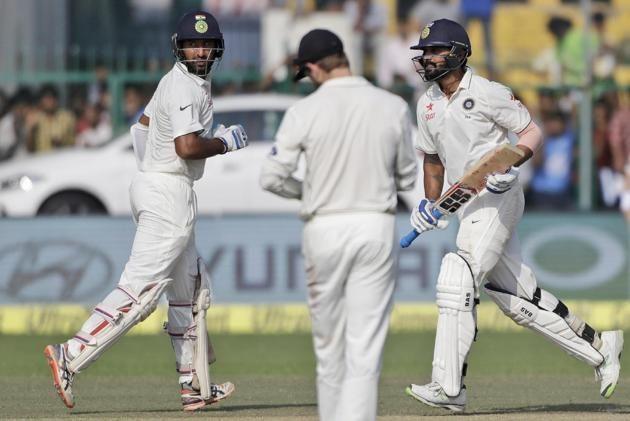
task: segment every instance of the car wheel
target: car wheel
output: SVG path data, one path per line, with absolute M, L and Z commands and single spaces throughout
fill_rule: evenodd
M 100 201 L 87 193 L 79 192 L 63 192 L 55 195 L 47 199 L 42 205 L 38 211 L 37 215 L 77 215 L 100 214 L 107 214 L 105 207 Z

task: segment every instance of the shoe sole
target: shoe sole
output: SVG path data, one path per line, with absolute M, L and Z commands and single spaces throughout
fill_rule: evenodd
M 437 404 L 426 400 L 420 396 L 416 395 L 411 389 L 410 387 L 406 387 L 405 392 L 407 395 L 429 406 L 439 408 L 450 410 L 454 412 L 462 412 L 465 410 L 465 406 L 448 404 Z
M 57 362 L 54 356 L 54 351 L 53 346 L 49 345 L 44 349 L 44 354 L 48 361 L 48 364 L 52 372 L 54 385 L 57 393 L 63 402 L 66 407 L 70 408 L 74 408 L 74 402 L 70 402 L 65 394 L 61 385 L 61 380 L 58 375 L 59 369 Z
M 202 400 L 203 401 L 201 401 L 197 403 L 187 405 L 183 407 L 183 411 L 189 412 L 198 410 L 204 407 L 209 404 Z

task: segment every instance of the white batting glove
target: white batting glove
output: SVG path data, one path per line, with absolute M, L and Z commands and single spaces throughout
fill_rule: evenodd
M 246 132 L 242 125 L 238 124 L 227 127 L 219 125 L 215 131 L 214 137 L 222 141 L 225 147 L 224 153 L 230 152 L 244 148 L 248 145 L 248 140 Z
M 447 219 L 438 218 L 432 213 L 433 209 L 433 201 L 429 201 L 428 199 L 422 199 L 417 207 L 412 212 L 410 218 L 410 222 L 412 226 L 419 234 L 436 228 L 439 229 L 445 229 L 449 223 Z
M 511 167 L 507 172 L 503 173 L 494 173 L 489 176 L 486 181 L 486 189 L 491 192 L 497 194 L 501 194 L 507 191 L 514 185 L 515 185 L 518 179 L 519 171 L 518 167 Z

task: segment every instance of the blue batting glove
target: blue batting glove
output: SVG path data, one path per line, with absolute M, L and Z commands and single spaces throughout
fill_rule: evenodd
M 413 210 L 410 217 L 410 222 L 413 228 L 419 233 L 425 232 L 436 228 L 443 229 L 448 225 L 448 220 L 444 219 L 435 216 L 440 214 L 434 210 L 433 205 L 434 202 L 427 199 L 422 199 L 419 204 L 418 207 Z

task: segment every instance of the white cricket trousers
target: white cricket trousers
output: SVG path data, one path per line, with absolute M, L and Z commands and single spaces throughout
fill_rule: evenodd
M 131 253 L 121 278 L 121 283 L 140 284 L 172 278 L 172 284 L 185 283 L 190 274 L 185 264 L 190 260 L 196 265 L 196 250 L 194 244 L 194 227 L 196 216 L 196 197 L 190 180 L 183 175 L 156 173 L 147 173 L 139 172 L 130 186 L 130 193 L 133 218 L 137 226 Z
M 524 203 L 523 191 L 519 184 L 502 194 L 496 194 L 485 190 L 465 207 L 459 215 L 460 225 L 456 242 L 459 252 L 468 262 L 474 275 L 476 291 L 486 279 L 491 284 L 515 295 L 531 299 L 537 286 L 537 282 L 531 269 L 523 263 L 516 228 L 523 215 Z
M 376 419 L 378 398 L 377 394 L 383 348 L 387 333 L 395 283 L 394 265 L 395 215 L 365 212 L 316 216 L 305 224 L 303 235 L 303 249 L 307 279 L 307 299 L 311 314 L 314 346 L 317 362 L 317 391 L 319 416 L 321 421 L 370 421 Z
M 196 199 L 191 180 L 181 175 L 139 172 L 134 178 L 130 187 L 130 195 L 134 222 L 137 226 L 133 244 L 129 259 L 118 283 L 130 288 L 138 293 L 149 283 L 168 279 L 172 280 L 166 290 L 169 306 L 168 318 L 170 327 L 176 330 L 183 330 L 193 325 L 192 312 L 192 303 L 197 276 L 197 252 L 194 240 L 194 224 L 196 217 Z M 192 366 L 192 353 L 180 348 L 180 343 L 174 345 L 178 369 Z M 102 302 L 116 308 L 129 297 L 115 288 Z M 83 325 L 81 331 L 92 333 L 103 320 L 97 313 L 93 313 Z M 81 343 L 71 338 L 69 344 L 74 355 L 80 351 Z

